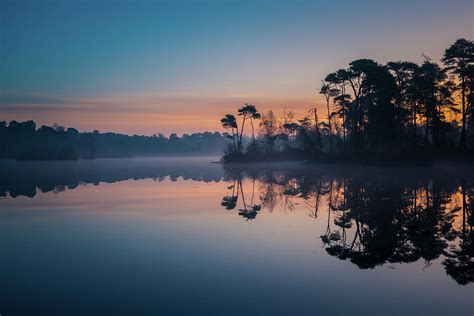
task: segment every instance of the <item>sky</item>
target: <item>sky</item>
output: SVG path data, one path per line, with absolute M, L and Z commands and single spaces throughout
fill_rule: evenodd
M 474 0 L 443 0 L 289 1 L 198 1 L 101 1 L 83 0 L 43 1 L 1 0 L 0 5 L 0 121 L 33 119 L 39 125 L 55 123 L 85 131 L 111 131 L 129 134 L 188 133 L 203 131 L 223 131 L 218 120 L 226 113 L 233 113 L 245 103 L 253 103 L 262 113 L 271 109 L 279 116 L 286 109 L 301 115 L 315 105 L 322 107 L 323 100 L 318 93 L 321 80 L 330 72 L 347 66 L 350 61 L 360 58 L 371 58 L 381 63 L 396 60 L 423 61 L 422 53 L 438 62 L 447 47 L 460 37 L 474 39 Z

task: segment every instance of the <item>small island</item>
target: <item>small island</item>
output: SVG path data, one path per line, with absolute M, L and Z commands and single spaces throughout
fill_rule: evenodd
M 325 77 L 319 90 L 325 101 L 325 112 L 321 115 L 317 106 L 309 108 L 305 116 L 297 119 L 292 111 L 285 111 L 282 118 L 277 118 L 273 112 L 259 113 L 255 105 L 247 103 L 236 111 L 241 118 L 240 124 L 234 114 L 226 114 L 221 120 L 222 127 L 231 131 L 229 137 L 232 141 L 221 161 L 225 163 L 239 163 L 265 161 L 299 160 L 333 162 L 356 162 L 386 164 L 424 164 L 439 160 L 473 160 L 474 142 L 474 42 L 461 37 L 446 49 L 440 65 L 425 56 L 422 65 L 407 61 L 393 61 L 383 65 L 371 59 L 360 59 L 350 62 L 348 68 L 336 70 Z M 247 124 L 251 125 L 251 137 L 243 135 Z M 257 123 L 259 130 L 257 138 L 255 128 Z

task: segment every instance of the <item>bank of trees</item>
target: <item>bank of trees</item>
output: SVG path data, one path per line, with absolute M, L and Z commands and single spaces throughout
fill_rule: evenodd
M 223 126 L 233 130 L 234 145 L 224 159 L 260 158 L 280 156 L 285 158 L 300 157 L 316 159 L 331 158 L 364 159 L 423 159 L 427 156 L 434 157 L 448 153 L 472 153 L 474 146 L 474 42 L 466 39 L 458 39 L 445 52 L 439 64 L 425 56 L 422 63 L 418 64 L 408 61 L 394 61 L 383 65 L 371 59 L 360 59 L 350 62 L 347 68 L 337 70 L 325 76 L 319 91 L 324 98 L 324 108 L 311 108 L 304 117 L 297 120 L 291 112 L 286 112 L 282 119 L 276 119 L 272 111 L 260 115 L 254 105 L 246 105 L 239 110 L 239 115 L 245 114 L 239 125 L 235 116 L 229 114 L 222 120 Z M 254 136 L 246 148 L 241 144 L 246 119 L 253 123 L 259 120 L 260 134 L 256 141 Z M 247 111 L 252 108 L 252 114 Z
M 58 125 L 37 127 L 33 121 L 20 122 L 12 121 L 8 123 L 0 121 L 0 159 L 37 160 L 73 160 L 81 158 L 89 159 L 94 158 L 147 156 L 180 155 L 202 155 L 221 154 L 228 141 L 228 135 L 215 132 L 209 132 L 189 134 L 185 134 L 180 137 L 175 134 L 166 137 L 161 134 L 150 136 L 135 135 L 131 136 L 117 133 L 81 132 L 73 128 L 66 128 Z

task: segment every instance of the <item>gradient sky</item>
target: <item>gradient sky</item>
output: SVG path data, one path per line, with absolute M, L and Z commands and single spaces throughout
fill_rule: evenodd
M 316 90 L 327 73 L 345 66 L 352 60 L 359 58 L 372 58 L 382 63 L 392 60 L 412 60 L 420 63 L 423 53 L 438 61 L 445 49 L 459 37 L 474 39 L 473 0 L 323 1 L 94 1 L 2 1 L 0 5 L 0 120 L 21 120 L 34 119 L 39 125 L 56 123 L 84 130 L 114 131 L 132 134 L 185 133 L 207 130 L 222 130 L 218 121 L 223 114 L 233 111 L 245 102 L 252 102 L 262 111 L 273 109 L 278 115 L 286 108 L 301 114 L 308 108 L 322 101 Z

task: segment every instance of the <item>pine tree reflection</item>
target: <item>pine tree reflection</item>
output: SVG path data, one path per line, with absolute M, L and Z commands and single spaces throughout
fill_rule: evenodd
M 238 203 L 240 193 L 242 208 L 238 209 L 238 214 L 247 220 L 251 220 L 255 219 L 258 213 L 261 209 L 261 204 L 253 204 L 255 193 L 255 179 L 252 180 L 252 193 L 251 198 L 249 203 L 246 202 L 243 186 L 242 176 L 239 174 L 233 181 L 232 185 L 228 187 L 228 190 L 232 190 L 232 194 L 228 196 L 224 196 L 222 200 L 221 205 L 227 210 L 231 210 L 235 209 Z
M 455 229 L 456 238 L 459 242 L 451 244 L 449 248 L 444 253 L 446 259 L 442 262 L 448 275 L 449 275 L 459 283 L 464 285 L 474 281 L 474 263 L 473 259 L 474 255 L 474 234 L 472 228 L 474 224 L 474 190 L 471 185 L 468 189 L 466 181 L 462 181 L 461 185 L 462 205 L 461 210 L 462 222 L 459 229 Z
M 261 208 L 271 211 L 280 206 L 282 210 L 291 209 L 296 203 L 301 202 L 310 210 L 309 214 L 310 218 L 316 219 L 321 208 L 327 207 L 327 220 L 326 229 L 320 237 L 324 248 L 328 254 L 343 260 L 348 260 L 362 269 L 371 269 L 387 263 L 407 263 L 423 260 L 428 267 L 434 260 L 441 259 L 447 274 L 460 284 L 467 284 L 474 281 L 473 230 L 474 189 L 468 175 L 443 177 L 434 175 L 429 172 L 423 175 L 383 173 L 373 176 L 364 174 L 316 173 L 311 175 L 306 172 L 255 170 L 239 171 L 236 179 L 235 173 L 227 171 L 228 178 L 235 179 L 241 195 L 243 208 L 239 210 L 239 214 L 248 220 L 253 219 Z M 244 196 L 244 183 L 252 184 L 252 197 L 254 193 L 256 179 L 260 190 L 260 204 L 246 205 Z M 229 197 L 225 197 L 222 205 L 226 207 Z

